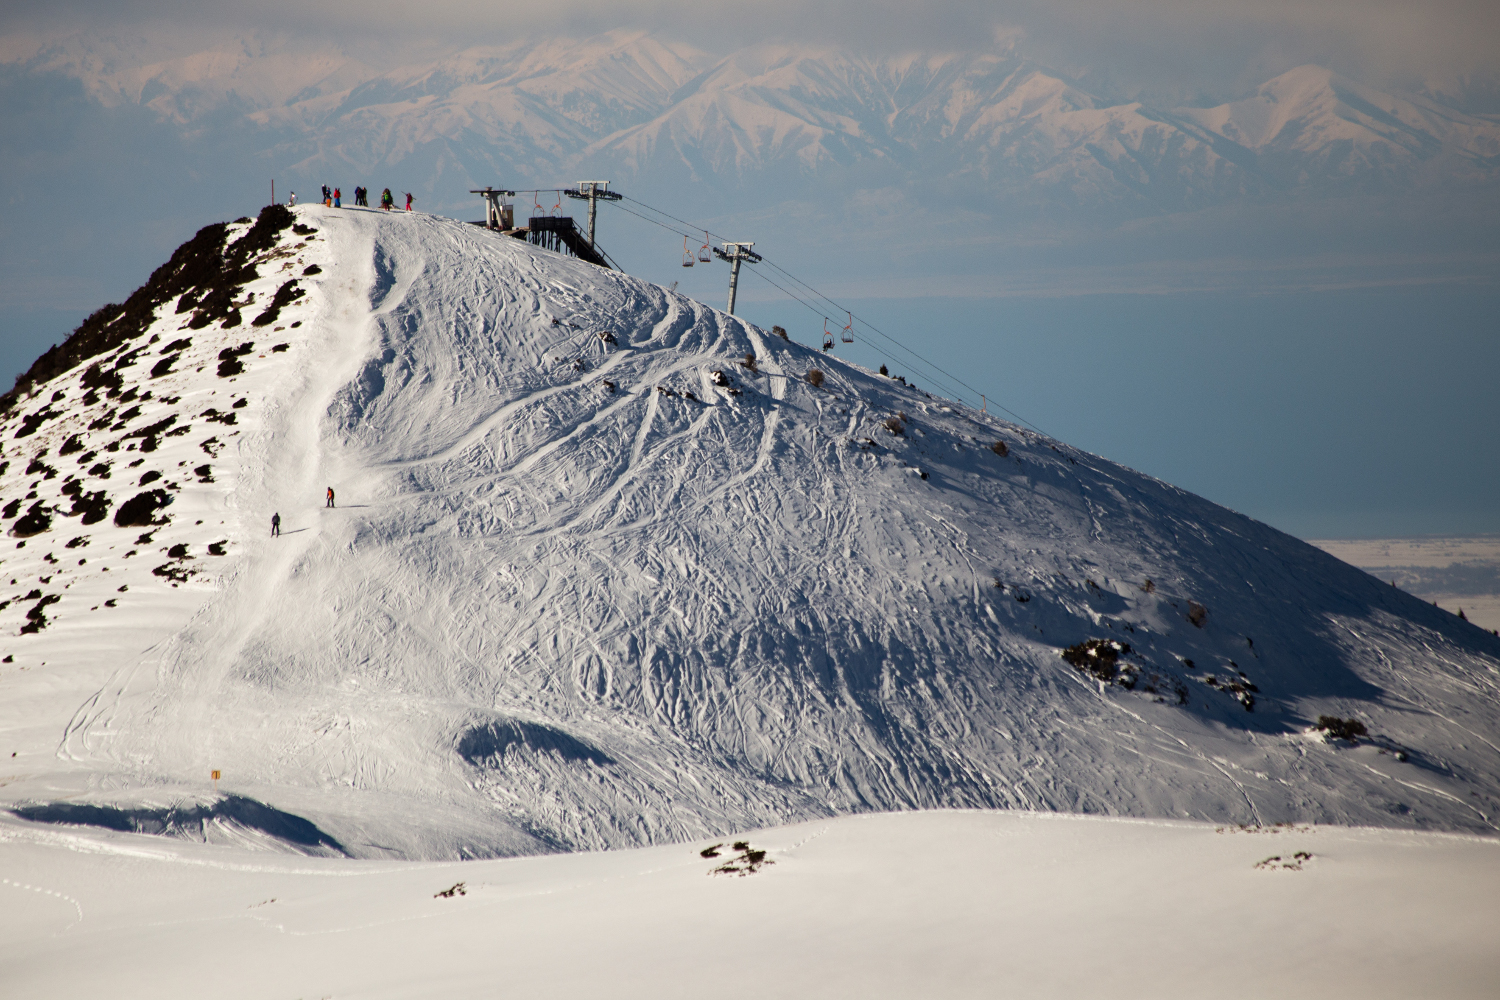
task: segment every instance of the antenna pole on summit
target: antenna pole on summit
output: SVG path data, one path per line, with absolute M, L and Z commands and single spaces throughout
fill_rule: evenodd
M 608 190 L 609 181 L 599 181 L 578 181 L 577 192 L 569 190 L 563 192 L 572 198 L 588 200 L 589 205 L 587 233 L 590 247 L 595 247 L 596 217 L 598 200 L 615 201 L 621 200 L 624 195 Z
M 724 249 L 714 248 L 712 253 L 720 259 L 730 262 L 731 268 L 728 296 L 727 311 L 730 315 L 734 314 L 737 292 L 737 285 L 741 262 L 759 263 L 763 258 L 749 249 L 754 246 L 754 242 L 727 242 L 722 244 Z

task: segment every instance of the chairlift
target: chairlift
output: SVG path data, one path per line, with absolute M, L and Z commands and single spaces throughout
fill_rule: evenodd
M 557 200 L 553 207 L 552 213 L 553 217 L 561 217 L 562 210 L 561 199 L 563 196 L 561 189 L 556 191 L 556 196 Z
M 825 316 L 825 324 L 823 344 L 822 350 L 826 352 L 834 347 L 834 334 L 827 328 L 828 321 Z
M 849 321 L 843 329 L 841 335 L 842 342 L 847 343 L 854 343 L 854 338 L 852 328 L 852 313 L 845 313 L 849 317 Z
M 684 255 L 682 263 L 682 267 L 693 267 L 695 264 L 695 259 L 688 245 L 688 237 L 684 235 Z
M 710 251 L 710 245 L 708 241 L 708 233 L 705 231 L 705 242 L 700 248 L 698 252 L 698 261 L 708 263 L 712 261 L 712 257 Z

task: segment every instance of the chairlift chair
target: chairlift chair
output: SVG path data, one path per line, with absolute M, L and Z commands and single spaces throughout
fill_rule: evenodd
M 823 346 L 823 351 L 827 351 L 833 348 L 834 344 L 834 335 L 827 327 L 828 320 L 825 316 L 825 324 Z
M 841 333 L 841 340 L 845 343 L 854 343 L 854 338 L 852 328 L 852 314 L 846 313 L 849 317 L 849 321 L 843 329 Z
M 695 259 L 688 245 L 688 237 L 684 235 L 684 255 L 682 263 L 682 267 L 693 267 L 695 264 Z
M 698 261 L 706 263 L 713 261 L 710 251 L 710 245 L 708 241 L 708 233 L 705 231 L 705 242 L 698 251 Z

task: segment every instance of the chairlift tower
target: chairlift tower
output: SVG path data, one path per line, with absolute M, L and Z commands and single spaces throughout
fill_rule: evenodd
M 504 214 L 499 200 L 501 196 L 515 198 L 515 191 L 494 188 L 487 185 L 484 189 L 470 189 L 470 193 L 479 194 L 484 200 L 486 204 L 486 226 L 491 229 L 498 230 L 504 229 Z
M 754 246 L 754 242 L 726 242 L 722 244 L 724 249 L 713 248 L 714 255 L 723 260 L 730 262 L 731 268 L 728 296 L 727 311 L 730 315 L 734 314 L 737 290 L 737 284 L 741 262 L 759 263 L 763 258 L 749 249 Z
M 565 190 L 564 194 L 572 198 L 589 200 L 588 226 L 587 233 L 590 246 L 594 247 L 597 205 L 597 200 L 616 201 L 621 200 L 623 195 L 608 190 L 609 181 L 579 181 L 577 191 Z

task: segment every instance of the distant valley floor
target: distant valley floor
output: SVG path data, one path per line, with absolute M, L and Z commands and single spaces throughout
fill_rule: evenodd
M 1455 614 L 1461 609 L 1469 620 L 1488 630 L 1500 629 L 1500 535 L 1351 540 L 1309 540 L 1309 543 L 1424 600 L 1432 601 Z

